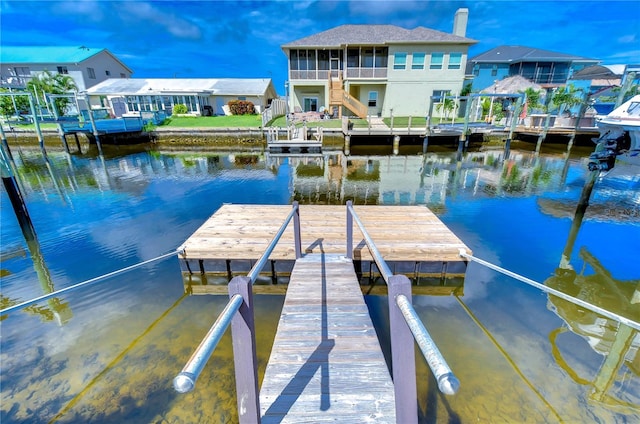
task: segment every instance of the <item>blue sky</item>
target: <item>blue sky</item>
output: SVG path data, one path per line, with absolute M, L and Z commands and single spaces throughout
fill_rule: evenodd
M 522 45 L 602 60 L 604 64 L 640 63 L 640 0 L 614 1 L 567 0 L 545 1 L 426 1 L 334 1 L 330 0 L 312 1 L 97 1 L 10 1 L 0 0 L 0 45 L 82 45 L 108 49 L 134 70 L 134 77 L 222 78 L 227 77 L 272 78 L 278 92 L 283 93 L 287 64 L 280 45 L 344 24 L 391 24 L 410 29 L 420 26 L 448 32 L 452 31 L 454 12 L 461 7 L 469 8 L 468 37 L 479 41 L 470 50 L 470 57 L 500 45 Z

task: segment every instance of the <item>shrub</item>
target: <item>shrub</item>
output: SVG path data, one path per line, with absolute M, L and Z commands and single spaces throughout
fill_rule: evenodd
M 233 100 L 228 103 L 230 110 L 233 115 L 238 115 L 255 114 L 255 110 L 254 105 L 252 102 L 244 100 Z
M 171 111 L 175 114 L 186 114 L 188 111 L 187 106 L 184 104 L 178 104 L 173 107 L 173 111 Z

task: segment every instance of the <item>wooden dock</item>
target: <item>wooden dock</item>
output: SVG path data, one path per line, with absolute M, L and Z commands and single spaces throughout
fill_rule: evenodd
M 260 257 L 271 251 L 272 268 L 275 261 L 291 261 L 292 267 L 276 335 L 259 394 L 255 356 L 253 360 L 253 374 L 244 368 L 250 343 L 245 337 L 251 335 L 253 318 L 246 310 L 232 329 L 235 355 L 246 355 L 235 362 L 239 414 L 249 422 L 259 415 L 263 423 L 311 422 L 372 423 L 394 423 L 417 415 L 415 383 L 407 379 L 415 378 L 413 337 L 407 325 L 398 326 L 402 317 L 396 309 L 390 316 L 392 354 L 398 364 L 413 364 L 394 369 L 399 379 L 394 383 L 361 290 L 356 263 L 373 260 L 360 226 L 364 228 L 375 248 L 393 290 L 411 298 L 410 281 L 403 277 L 390 277 L 387 261 L 410 262 L 464 263 L 458 249 L 470 251 L 426 206 L 356 206 L 349 209 L 353 226 L 347 223 L 347 206 L 298 206 L 299 222 L 292 206 L 246 205 L 224 205 L 181 246 L 182 261 L 189 273 L 196 266 L 204 275 L 209 264 L 223 260 L 229 266 L 231 260 L 266 263 Z M 244 296 L 249 310 L 254 301 L 251 293 L 255 292 L 256 270 L 247 277 L 234 278 L 230 284 L 229 294 Z M 347 252 L 347 231 L 353 235 L 351 252 Z M 301 249 L 296 248 L 296 227 L 300 231 Z M 189 380 L 183 375 L 177 387 L 187 387 Z M 274 248 L 271 242 L 278 235 L 279 241 Z M 402 375 L 403 368 L 409 375 Z
M 320 253 L 308 255 L 297 261 L 292 273 L 272 350 L 260 392 L 262 423 L 310 422 L 375 423 L 395 423 L 395 401 L 393 384 L 351 261 L 343 256 Z
M 223 206 L 186 240 L 180 249 L 184 249 L 181 264 L 186 286 L 192 294 L 207 293 L 218 293 L 217 286 L 207 284 L 201 276 L 206 274 L 226 276 L 245 275 L 255 261 L 260 258 L 292 207 L 285 205 L 240 205 L 228 204 Z M 358 206 L 353 207 L 385 260 L 394 271 L 411 277 L 461 277 L 465 274 L 466 264 L 458 255 L 459 248 L 470 249 L 425 206 Z M 321 247 L 326 254 L 346 255 L 346 206 L 300 205 L 302 253 L 321 253 Z M 272 263 L 272 269 L 263 271 L 288 275 L 295 260 L 294 235 L 291 223 L 269 258 Z M 353 244 L 353 257 L 361 273 L 367 274 L 372 258 L 361 231 L 354 225 Z M 219 288 L 225 292 L 225 286 Z

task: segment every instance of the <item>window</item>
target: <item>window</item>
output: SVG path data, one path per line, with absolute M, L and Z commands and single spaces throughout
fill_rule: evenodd
M 66 66 L 58 66 L 57 69 L 58 73 L 61 74 L 68 74 L 68 70 Z
M 404 70 L 406 67 L 406 58 L 407 54 L 405 53 L 395 53 L 394 58 L 394 69 L 397 70 Z
M 412 62 L 412 69 L 420 70 L 424 69 L 425 53 L 413 53 Z
M 497 65 L 493 65 L 492 67 L 491 76 L 497 76 Z
M 110 76 L 111 74 L 112 73 L 108 70 L 106 70 L 105 73 L 106 76 Z
M 433 53 L 432 52 L 431 57 L 430 69 L 442 69 L 443 59 L 444 54 L 442 53 Z
M 14 70 L 15 76 L 22 77 L 26 76 L 30 76 L 30 68 L 28 67 L 14 67 Z
M 126 75 L 124 73 L 120 73 L 120 78 L 126 78 Z
M 460 69 L 461 67 L 461 62 L 462 54 L 460 53 L 450 53 L 449 58 L 448 70 L 449 69 Z
M 440 103 L 444 101 L 444 96 L 448 95 L 450 94 L 450 90 L 434 90 L 433 93 L 434 100 L 436 103 L 440 102 Z
M 88 73 L 88 77 L 91 79 L 95 79 L 96 78 L 95 71 L 93 68 L 87 68 Z
M 377 105 L 378 92 L 376 91 L 369 91 L 368 100 L 368 106 L 371 107 L 376 107 Z
M 475 64 L 473 67 L 473 74 L 474 76 L 478 76 L 479 74 L 479 70 L 480 68 L 478 64 Z

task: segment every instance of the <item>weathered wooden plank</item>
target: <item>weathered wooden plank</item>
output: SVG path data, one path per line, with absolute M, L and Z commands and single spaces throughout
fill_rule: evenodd
M 260 400 L 263 422 L 358 422 L 395 422 L 395 403 L 391 378 L 357 280 L 352 263 L 342 256 L 308 255 L 297 261 L 292 272 L 278 328 L 260 392 Z

